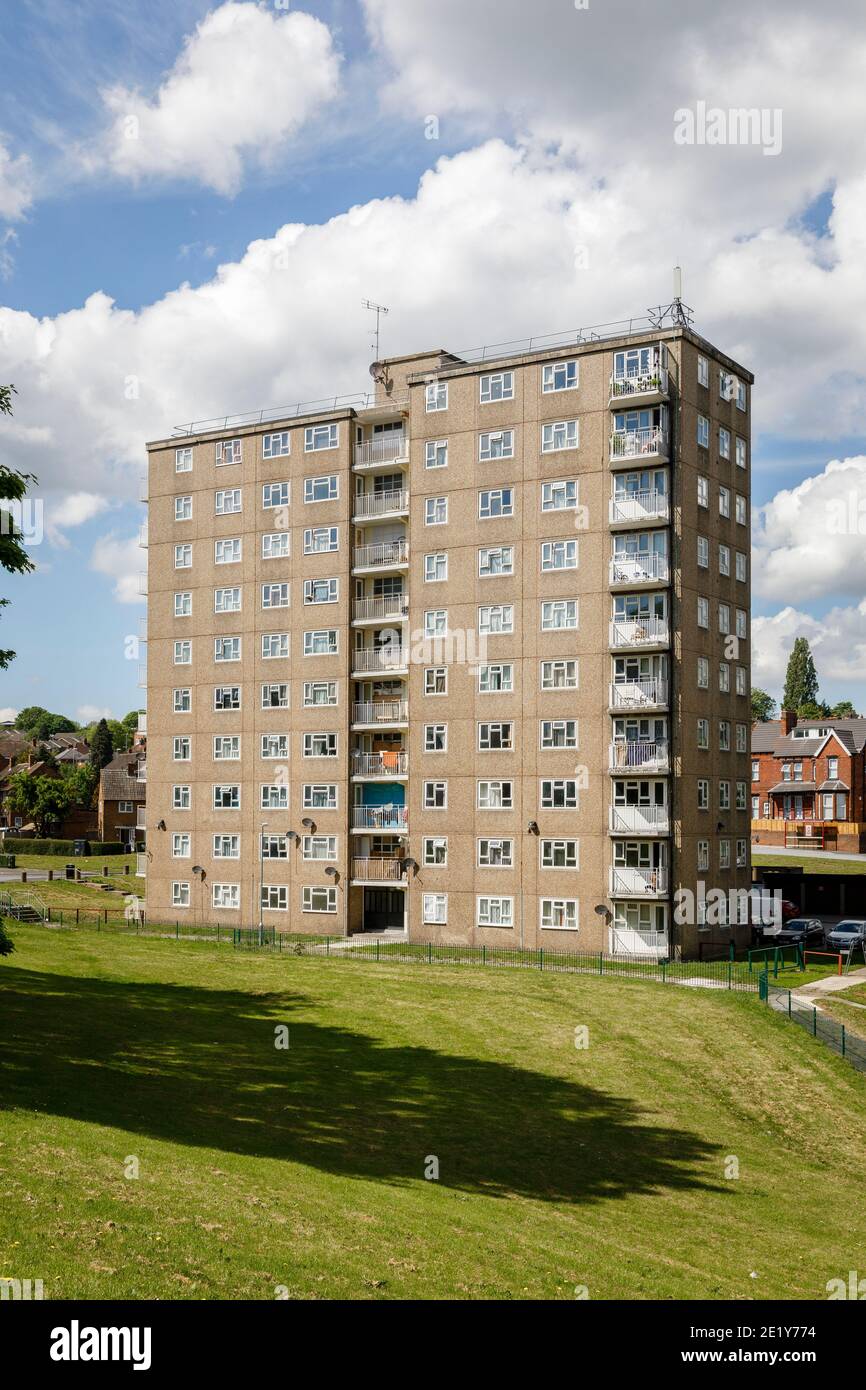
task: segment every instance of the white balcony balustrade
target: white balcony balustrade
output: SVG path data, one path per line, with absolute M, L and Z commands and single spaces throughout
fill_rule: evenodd
M 401 539 L 358 546 L 354 549 L 353 564 L 355 569 L 391 568 L 408 564 L 408 542 Z
M 376 805 L 378 806 L 352 807 L 352 829 L 361 832 L 404 834 L 408 833 L 408 807 L 401 805 Z
M 610 399 L 618 401 L 635 398 L 666 397 L 669 392 L 669 376 L 667 368 L 656 368 L 645 373 L 623 376 L 610 376 Z
M 668 806 L 653 806 L 629 805 L 627 806 L 611 806 L 609 816 L 609 829 L 612 834 L 668 834 L 670 825 Z
M 355 445 L 354 452 L 354 466 L 359 467 L 370 467 L 408 457 L 408 437 L 404 432 L 392 431 L 372 439 Z
M 653 552 L 614 555 L 610 562 L 610 585 L 639 585 L 649 583 L 666 583 L 670 575 L 669 559 L 666 554 Z
M 668 892 L 668 872 L 666 867 L 641 868 L 633 867 L 615 867 L 610 869 L 610 893 L 612 897 L 623 896 L 659 897 Z
M 389 645 L 377 648 L 356 648 L 352 654 L 351 664 L 353 673 L 357 674 L 378 673 L 408 668 L 409 648 Z
M 396 595 L 375 596 L 355 600 L 353 607 L 353 620 L 358 622 L 394 620 L 401 621 L 408 617 L 409 605 L 408 594 L 394 594 Z
M 667 680 L 662 678 L 649 678 L 640 680 L 612 683 L 609 688 L 609 708 L 614 709 L 633 709 L 666 707 L 668 700 Z
M 408 722 L 408 700 L 392 700 L 391 701 L 357 702 L 353 704 L 352 720 L 354 724 L 384 726 Z
M 644 619 L 617 619 L 610 622 L 609 643 L 613 649 L 633 649 L 668 644 L 670 633 L 669 624 L 666 618 L 652 616 Z
M 399 514 L 407 511 L 409 506 L 409 490 L 390 490 L 382 492 L 356 493 L 353 500 L 353 516 L 359 520 L 367 520 L 393 514 Z
M 655 489 L 613 496 L 609 504 L 609 521 L 611 525 L 628 524 L 639 524 L 651 521 L 668 521 L 670 512 L 667 494 Z
M 393 884 L 398 884 L 404 880 L 405 868 L 404 861 L 394 858 L 362 857 L 352 857 L 352 880 L 364 882 L 385 882 Z
M 612 431 L 610 437 L 610 458 L 613 463 L 621 460 L 658 458 L 665 460 L 668 456 L 668 435 L 666 426 L 658 425 L 641 428 Z
M 352 775 L 358 777 L 391 778 L 407 777 L 409 761 L 408 753 L 399 751 L 384 751 L 375 753 L 357 752 L 352 754 Z
M 640 769 L 647 771 L 665 772 L 669 770 L 669 744 L 665 741 L 636 741 L 617 740 L 609 746 L 609 770 L 615 772 L 632 769 Z

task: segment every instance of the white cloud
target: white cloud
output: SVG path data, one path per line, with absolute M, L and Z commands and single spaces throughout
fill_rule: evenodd
M 77 708 L 75 716 L 78 723 L 82 725 L 86 725 L 102 718 L 110 719 L 114 717 L 111 709 L 107 707 L 102 707 L 91 704 L 83 704 Z
M 28 157 L 23 154 L 14 159 L 9 152 L 2 138 L 0 138 L 0 218 L 10 221 L 19 220 L 33 203 L 33 181 L 31 165 Z
M 70 543 L 64 532 L 82 525 L 109 509 L 111 504 L 108 498 L 100 495 L 84 492 L 70 493 L 58 498 L 51 497 L 47 500 L 45 526 L 46 535 L 52 544 L 63 547 Z
M 753 585 L 756 593 L 773 600 L 793 599 L 798 603 L 835 594 L 858 595 L 866 591 L 866 455 L 828 462 L 824 470 L 793 488 L 782 490 L 756 514 L 754 530 Z
M 18 714 L 18 710 L 10 707 L 0 709 L 0 723 L 7 723 L 14 722 Z
M 97 541 L 93 548 L 90 559 L 90 568 L 114 580 L 114 595 L 118 602 L 126 604 L 141 604 L 146 601 L 139 588 L 139 575 L 146 571 L 146 556 L 139 546 L 138 537 L 122 538 L 113 533 L 109 533 Z
M 83 163 L 94 170 L 107 165 L 115 174 L 136 180 L 149 176 L 194 179 L 228 196 L 239 188 L 247 158 L 269 163 L 304 124 L 337 94 L 339 65 L 327 26 L 305 13 L 277 13 L 250 3 L 225 3 L 207 15 L 186 42 L 179 57 L 152 98 L 118 84 L 102 93 L 112 121 L 110 130 L 97 148 L 81 151 Z
M 784 686 L 787 664 L 795 638 L 801 636 L 808 640 L 818 672 L 821 698 L 826 698 L 826 687 L 833 686 L 841 698 L 850 698 L 856 707 L 863 705 L 862 692 L 854 688 L 866 680 L 866 599 L 855 606 L 833 608 L 819 619 L 789 605 L 770 617 L 756 617 L 752 623 L 752 684 L 779 696 Z

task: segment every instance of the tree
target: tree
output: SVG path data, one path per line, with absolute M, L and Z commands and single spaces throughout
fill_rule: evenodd
M 859 716 L 852 703 L 848 700 L 838 702 L 830 709 L 830 716 L 834 718 L 855 718 Z
M 22 501 L 26 494 L 28 482 L 35 481 L 34 476 L 0 465 L 0 565 L 9 573 L 29 573 L 35 568 L 23 544 L 23 535 L 14 518 L 14 504 Z M 15 390 L 14 386 L 0 386 L 0 415 L 12 415 L 12 396 Z M 10 649 L 0 649 L 0 669 L 6 669 L 14 658 L 15 652 Z M 8 606 L 10 600 L 0 597 L 0 608 Z
M 782 709 L 800 712 L 802 706 L 818 702 L 818 678 L 808 640 L 802 637 L 796 637 L 788 663 L 782 703 Z
M 754 686 L 751 691 L 751 712 L 752 722 L 765 722 L 776 718 L 776 701 L 766 692 Z
M 829 717 L 830 713 L 829 707 L 826 703 L 812 700 L 808 700 L 801 704 L 797 710 L 798 717 L 809 719 L 821 719 Z
M 99 777 L 96 771 L 88 764 L 83 764 L 72 768 L 68 768 L 62 774 L 63 781 L 69 793 L 71 806 L 86 810 L 94 809 L 95 794 L 99 781 Z
M 40 706 L 26 707 L 17 714 L 14 727 L 19 730 L 27 733 L 35 740 L 42 741 L 59 732 L 72 733 L 78 731 L 78 725 L 66 716 L 54 714 Z
M 49 777 L 44 775 L 36 776 L 29 772 L 23 771 L 10 777 L 7 804 L 13 815 L 19 815 L 26 820 L 33 819 L 39 836 L 46 836 L 55 825 L 64 819 L 72 803 L 71 795 L 63 779 Z
M 102 718 L 98 723 L 92 737 L 90 751 L 90 765 L 97 773 L 111 760 L 114 750 L 114 745 L 111 731 L 105 718 Z

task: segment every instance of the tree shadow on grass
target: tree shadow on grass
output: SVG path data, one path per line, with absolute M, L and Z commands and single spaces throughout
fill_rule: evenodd
M 296 1017 L 308 1000 L 295 990 L 266 995 L 155 983 L 143 984 L 59 976 L 15 968 L 0 974 L 0 1104 L 126 1130 L 168 1142 L 308 1165 L 330 1173 L 399 1183 L 422 1177 L 426 1155 L 439 1157 L 439 1183 L 466 1192 L 582 1203 L 664 1189 L 728 1190 L 709 1176 L 707 1161 L 720 1151 L 687 1131 L 654 1126 L 632 1102 L 580 1083 L 495 1061 L 447 1054 L 424 1046 L 389 1045 L 376 1038 Z M 275 1025 L 289 1024 L 290 1048 L 283 1052 L 274 1047 Z

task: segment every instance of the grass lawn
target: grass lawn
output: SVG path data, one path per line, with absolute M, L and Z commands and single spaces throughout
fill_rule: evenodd
M 0 1274 L 44 1279 L 46 1298 L 274 1298 L 278 1285 L 299 1298 L 570 1298 L 584 1284 L 593 1298 L 824 1298 L 826 1281 L 856 1267 L 866 1239 L 861 1173 L 866 1117 L 865 1078 L 752 997 L 621 980 L 449 967 L 400 966 L 238 953 L 225 948 L 12 925 L 16 952 L 0 964 L 0 1014 L 3 1018 Z M 824 1192 L 829 1162 L 835 1176 L 827 1200 L 790 1205 L 790 1187 Z M 275 1027 L 288 1025 L 290 1048 L 275 1048 Z M 589 1027 L 589 1048 L 574 1047 L 577 1026 Z M 439 1180 L 424 1180 L 431 1155 L 439 1160 Z M 740 1177 L 725 1176 L 734 1155 Z M 124 1176 L 134 1157 L 140 1176 Z
M 752 867 L 783 869 L 787 866 L 802 866 L 805 874 L 843 874 L 848 875 L 866 873 L 866 856 L 859 860 L 843 858 L 834 853 L 821 855 L 813 851 L 798 852 L 793 850 L 781 854 L 761 854 L 760 850 L 753 848 L 751 858 Z

